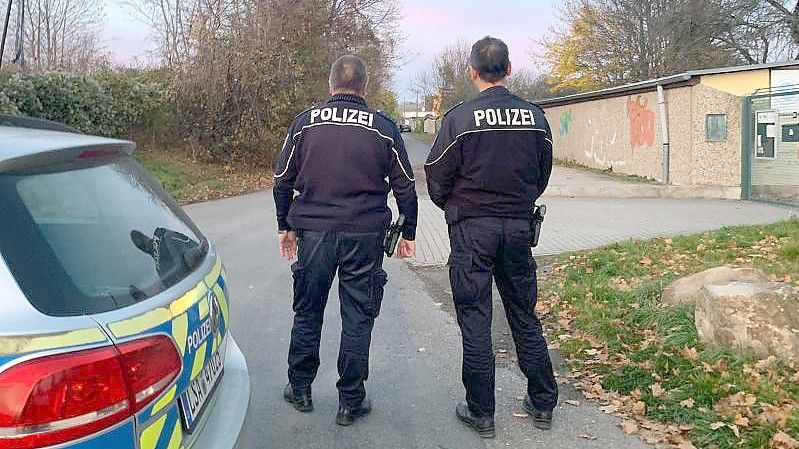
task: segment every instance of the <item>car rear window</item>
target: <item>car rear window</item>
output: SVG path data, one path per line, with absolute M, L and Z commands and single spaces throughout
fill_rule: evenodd
M 207 243 L 195 226 L 179 207 L 131 157 L 92 161 L 90 166 L 62 168 L 52 167 L 43 172 L 12 173 L 0 174 L 0 253 L 20 286 L 33 305 L 44 313 L 56 316 L 92 314 L 118 309 L 154 296 L 182 280 L 202 262 L 207 252 Z

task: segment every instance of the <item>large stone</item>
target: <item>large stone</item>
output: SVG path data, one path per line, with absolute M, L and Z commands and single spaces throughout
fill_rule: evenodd
M 679 279 L 673 282 L 664 289 L 662 296 L 662 303 L 671 305 L 693 303 L 698 299 L 704 286 L 715 284 L 727 284 L 733 282 L 755 283 L 768 282 L 767 276 L 760 269 L 748 268 L 715 267 L 702 272 Z
M 790 284 L 767 283 L 732 283 L 721 285 L 709 285 L 704 287 L 696 305 L 695 322 L 701 341 L 712 346 L 719 346 L 731 349 L 742 355 L 755 355 L 763 357 L 771 355 L 794 361 L 799 360 L 799 296 Z

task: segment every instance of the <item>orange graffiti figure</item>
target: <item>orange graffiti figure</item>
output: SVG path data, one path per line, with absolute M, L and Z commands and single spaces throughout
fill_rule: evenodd
M 627 109 L 629 121 L 631 146 L 634 148 L 638 146 L 650 146 L 654 143 L 655 131 L 655 118 L 654 114 L 649 108 L 647 99 L 642 99 L 640 95 L 634 100 L 628 97 L 627 105 Z

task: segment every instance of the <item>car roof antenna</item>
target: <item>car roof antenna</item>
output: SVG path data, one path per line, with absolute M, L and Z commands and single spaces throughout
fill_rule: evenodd
M 8 3 L 6 11 L 5 18 L 2 35 L 2 41 L 0 41 L 0 69 L 2 68 L 2 64 L 5 47 L 8 30 L 10 22 L 11 11 L 12 9 L 13 0 L 8 0 Z

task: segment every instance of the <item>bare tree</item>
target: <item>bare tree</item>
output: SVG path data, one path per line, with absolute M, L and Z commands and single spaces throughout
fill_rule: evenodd
M 781 60 L 792 59 L 797 56 L 798 45 L 791 33 L 791 18 L 787 19 L 783 16 L 782 11 L 787 11 L 780 2 L 781 12 L 776 13 L 772 2 L 764 0 L 727 0 L 724 10 L 727 25 L 717 37 L 722 45 L 736 52 L 743 61 L 750 64 Z
M 99 0 L 26 0 L 17 4 L 18 12 L 15 26 L 19 30 L 15 35 L 15 42 L 24 57 L 21 61 L 30 69 L 36 71 L 57 70 L 89 72 L 105 65 L 107 60 L 100 47 L 98 37 L 103 20 L 103 2 Z
M 159 47 L 160 57 L 169 68 L 179 68 L 189 62 L 197 47 L 203 40 L 213 38 L 229 30 L 239 22 L 245 9 L 253 5 L 239 0 L 123 0 L 123 4 L 127 6 L 137 18 L 150 27 L 154 33 L 153 37 Z
M 268 163 L 284 138 L 285 128 L 297 112 L 327 97 L 327 80 L 330 64 L 339 54 L 352 53 L 365 59 L 370 71 L 368 99 L 372 104 L 382 104 L 391 74 L 397 38 L 395 28 L 399 11 L 395 0 L 137 0 L 139 8 L 147 4 L 162 47 L 164 59 L 174 74 L 180 131 L 200 154 L 216 160 L 244 159 L 259 163 Z
M 551 91 L 551 87 L 546 74 L 527 69 L 514 69 L 507 81 L 507 86 L 510 91 L 526 100 L 531 101 L 550 98 L 556 96 Z M 568 94 L 569 92 L 561 94 Z
M 436 56 L 434 64 L 439 93 L 442 97 L 442 109 L 446 110 L 459 103 L 467 100 L 477 93 L 468 72 L 471 45 L 463 39 L 445 48 L 445 49 Z
M 784 31 L 787 31 L 787 35 L 790 36 L 790 45 L 785 42 L 784 35 L 781 40 L 782 45 L 789 46 L 794 58 L 799 58 L 799 53 L 797 53 L 797 47 L 799 47 L 799 1 L 793 0 L 762 0 L 758 3 L 765 3 L 769 8 L 757 8 L 769 16 L 768 24 L 773 28 L 781 25 Z M 793 7 L 789 6 L 793 3 Z
M 563 11 L 563 26 L 552 30 L 545 42 L 557 90 L 570 89 L 582 90 L 615 85 L 668 75 L 688 70 L 746 63 L 756 63 L 785 59 L 796 55 L 799 30 L 799 8 L 788 9 L 786 0 L 591 0 L 568 0 Z

